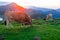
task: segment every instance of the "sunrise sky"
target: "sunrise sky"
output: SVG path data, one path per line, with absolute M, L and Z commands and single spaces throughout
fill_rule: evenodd
M 52 8 L 57 9 L 55 8 L 60 8 L 60 0 L 0 0 L 0 1 L 7 2 L 13 2 L 17 3 L 17 4 L 25 7 L 26 6 L 32 6 L 43 7 L 48 8 Z

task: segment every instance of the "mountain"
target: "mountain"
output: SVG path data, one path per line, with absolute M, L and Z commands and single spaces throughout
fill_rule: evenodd
M 6 9 L 5 10 L 6 6 L 0 6 L 0 15 L 3 15 Z
M 30 14 L 28 15 L 31 15 L 32 18 L 46 18 L 46 15 L 49 13 L 51 13 L 52 9 L 44 8 L 42 8 L 31 6 L 26 8 L 29 9 L 26 11 Z
M 60 18 L 60 9 L 55 9 L 43 8 L 33 6 L 29 6 L 28 8 L 27 6 L 28 12 L 33 18 L 36 17 L 36 14 L 38 18 L 45 18 L 47 14 L 52 13 L 53 14 L 53 18 Z M 34 15 L 34 16 L 33 17 L 33 15 Z
M 56 11 L 58 16 L 57 19 L 59 17 L 60 19 L 60 9 L 57 9 Z

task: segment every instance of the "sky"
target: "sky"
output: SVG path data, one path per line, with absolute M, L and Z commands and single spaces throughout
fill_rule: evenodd
M 52 8 L 57 9 L 55 8 L 60 8 L 60 0 L 0 0 L 0 1 L 7 2 L 13 2 L 17 3 L 17 4 L 25 7 L 28 6 L 34 6 L 47 8 Z

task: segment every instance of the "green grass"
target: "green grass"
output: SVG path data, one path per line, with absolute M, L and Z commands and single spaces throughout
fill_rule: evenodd
M 5 25 L 1 25 L 0 23 L 0 33 L 1 37 L 3 35 L 5 38 L 5 40 L 33 40 L 35 36 L 39 36 L 41 40 L 60 40 L 60 26 L 59 22 L 60 22 L 59 20 L 55 20 L 47 22 L 44 21 L 46 20 L 34 20 L 33 23 L 33 27 L 29 27 L 27 24 L 26 26 L 22 28 L 19 26 L 22 26 L 18 23 L 13 23 L 14 27 L 12 30 L 10 27 L 7 29 L 6 29 Z

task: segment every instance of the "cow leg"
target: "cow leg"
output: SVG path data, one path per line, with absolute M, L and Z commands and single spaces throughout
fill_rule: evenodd
M 23 27 L 22 23 L 21 22 L 21 27 Z
M 13 28 L 12 22 L 11 24 L 10 22 L 10 27 Z
M 21 23 L 21 27 L 24 27 L 25 23 Z
M 13 28 L 12 22 L 14 21 L 11 19 L 9 19 L 9 23 L 11 28 Z
M 32 27 L 32 23 L 29 23 L 30 27 Z
M 29 21 L 28 23 L 30 26 L 31 28 L 32 26 L 32 21 Z
M 21 27 L 24 27 L 25 26 L 25 22 L 21 21 Z
M 6 27 L 8 30 L 9 21 L 10 20 L 6 20 Z
M 8 26 L 9 24 L 11 28 L 13 28 L 12 23 L 12 21 L 7 19 L 6 22 L 6 27 L 8 30 Z

